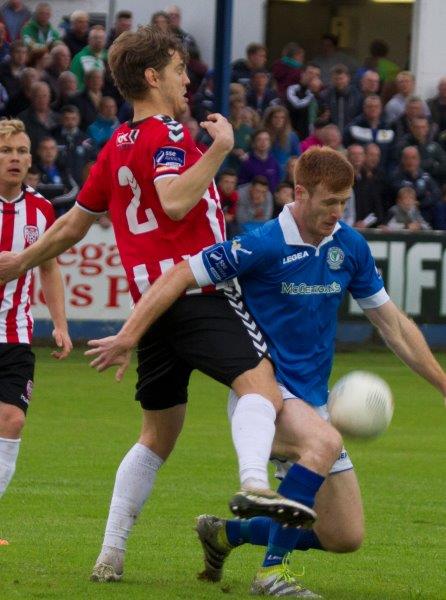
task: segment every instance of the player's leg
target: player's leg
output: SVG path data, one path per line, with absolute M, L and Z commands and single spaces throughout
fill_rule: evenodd
M 22 409 L 0 400 L 0 497 L 4 494 L 14 474 L 21 440 L 21 432 L 25 423 L 25 415 Z
M 96 562 L 92 576 L 93 581 L 118 581 L 122 576 L 126 543 L 137 517 L 152 491 L 157 472 L 172 451 L 183 425 L 186 409 L 187 387 L 191 369 L 179 361 L 172 355 L 172 351 L 159 339 L 159 334 L 163 335 L 164 330 L 161 326 L 158 331 L 146 335 L 143 339 L 138 352 L 138 379 L 136 399 L 140 401 L 143 411 L 142 429 L 138 441 L 128 452 L 118 468 L 101 552 Z

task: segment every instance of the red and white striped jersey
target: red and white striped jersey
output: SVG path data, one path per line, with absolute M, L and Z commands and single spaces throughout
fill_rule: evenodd
M 180 221 L 173 221 L 165 213 L 160 203 L 154 182 L 160 178 L 180 175 L 195 164 L 202 156 L 188 130 L 169 117 L 158 115 L 133 124 L 122 124 L 115 132 L 102 151 L 77 199 L 78 206 L 93 213 L 109 211 L 114 228 L 117 244 L 135 303 L 147 287 L 174 264 L 225 238 L 225 224 L 216 186 L 212 183 L 198 204 Z
M 12 202 L 8 202 L 0 197 L 0 251 L 7 251 L 20 252 L 33 243 L 48 229 L 55 219 L 54 211 L 50 202 L 37 193 L 32 188 L 24 186 L 20 196 Z M 32 270 L 28 270 L 23 276 L 4 285 L 0 285 L 0 343 L 32 343 L 33 320 L 30 308 L 30 300 L 29 293 L 32 274 Z

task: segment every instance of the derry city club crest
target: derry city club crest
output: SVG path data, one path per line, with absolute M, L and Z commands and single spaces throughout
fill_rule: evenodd
M 24 237 L 27 244 L 32 244 L 36 242 L 38 240 L 39 236 L 39 230 L 37 226 L 31 225 L 26 225 L 24 228 Z
M 340 269 L 345 257 L 343 250 L 338 247 L 331 247 L 328 251 L 327 258 L 327 262 L 330 269 L 335 270 Z

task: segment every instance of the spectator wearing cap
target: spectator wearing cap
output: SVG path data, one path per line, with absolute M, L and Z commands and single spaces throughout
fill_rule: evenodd
M 436 208 L 440 201 L 441 195 L 440 189 L 432 177 L 426 172 L 422 170 L 420 155 L 418 149 L 413 146 L 408 146 L 402 151 L 399 168 L 397 170 L 391 180 L 391 188 L 395 198 L 399 189 L 403 187 L 410 187 L 414 189 L 416 193 L 420 211 L 423 217 L 432 227 Z
M 88 44 L 89 16 L 87 12 L 80 10 L 75 10 L 70 16 L 70 26 L 63 39 L 64 43 L 68 46 L 72 57 L 79 53 Z
M 246 104 L 262 115 L 267 108 L 279 102 L 275 91 L 268 87 L 269 79 L 268 71 L 264 69 L 260 69 L 253 72 L 251 76 L 249 91 L 246 96 Z
M 36 6 L 34 15 L 24 26 L 21 32 L 22 39 L 27 46 L 32 49 L 47 47 L 51 47 L 53 43 L 59 40 L 61 36 L 57 30 L 51 24 L 52 9 L 50 4 L 46 2 L 41 2 Z
M 322 87 L 322 83 L 320 77 L 320 68 L 312 63 L 308 63 L 301 73 L 300 82 L 289 86 L 286 91 L 286 98 L 285 105 L 289 111 L 293 129 L 298 133 L 300 139 L 304 139 L 309 136 L 311 126 L 319 115 L 319 108 L 320 94 Z
M 327 86 L 330 84 L 332 77 L 332 69 L 338 65 L 344 65 L 349 73 L 350 77 L 355 73 L 359 65 L 357 60 L 353 57 L 339 50 L 338 43 L 339 41 L 337 36 L 330 34 L 324 34 L 321 39 L 321 52 L 312 61 L 321 69 L 321 78 L 324 85 Z
M 20 74 L 26 66 L 28 55 L 28 50 L 25 44 L 20 40 L 15 40 L 10 47 L 10 59 L 7 61 L 0 64 L 0 80 L 6 89 L 10 97 L 12 97 L 20 91 Z
M 85 86 L 85 80 L 86 74 L 93 70 L 98 70 L 105 71 L 105 64 L 107 60 L 107 50 L 105 49 L 106 35 L 104 28 L 100 25 L 96 25 L 89 31 L 88 38 L 88 45 L 73 57 L 70 69 L 76 76 L 78 81 L 78 89 L 82 91 Z
M 341 131 L 344 131 L 345 127 L 357 116 L 361 113 L 362 107 L 362 99 L 361 94 L 357 88 L 351 84 L 351 77 L 348 69 L 345 65 L 339 64 L 331 69 L 331 84 L 321 95 L 321 101 L 324 107 L 329 111 L 330 121 L 338 126 Z
M 305 55 L 304 49 L 298 43 L 292 42 L 284 46 L 281 57 L 273 63 L 272 70 L 272 76 L 276 84 L 278 96 L 283 100 L 286 98 L 287 88 L 292 85 L 299 83 L 301 74 L 304 67 Z
M 106 44 L 106 48 L 108 49 L 116 38 L 124 32 L 132 30 L 133 20 L 133 13 L 129 10 L 119 10 L 116 15 L 114 27 L 111 28 L 108 34 Z
M 249 85 L 253 72 L 260 70 L 264 70 L 266 67 L 267 55 L 267 51 L 264 45 L 257 43 L 250 43 L 246 49 L 246 58 L 235 61 L 232 65 L 231 81 L 235 83 L 240 83 L 246 87 Z
M 386 125 L 382 112 L 382 101 L 378 95 L 370 95 L 365 98 L 363 102 L 363 112 L 353 120 L 346 128 L 344 132 L 344 145 L 347 147 L 353 144 L 359 144 L 364 146 L 370 143 L 375 143 L 380 147 L 382 164 L 388 169 L 392 168 L 391 161 L 395 159 L 393 155 L 395 135 L 393 129 Z
M 200 54 L 198 46 L 193 36 L 181 28 L 181 19 L 182 17 L 180 8 L 176 5 L 170 5 L 165 9 L 168 19 L 171 32 L 178 37 L 186 48 L 189 54 L 193 54 L 195 56 Z
M 259 174 L 267 179 L 270 191 L 274 192 L 281 178 L 281 169 L 279 164 L 272 154 L 271 149 L 272 144 L 270 135 L 268 131 L 264 129 L 259 129 L 253 134 L 252 143 L 252 148 L 246 160 L 242 164 L 239 171 L 239 183 L 242 184 L 249 182 Z
M 80 129 L 80 116 L 79 109 L 73 105 L 65 105 L 61 111 L 61 125 L 55 130 L 54 135 L 58 148 L 61 159 L 67 166 L 78 186 L 82 186 L 88 174 L 89 169 L 95 160 L 97 152 L 91 140 L 85 132 Z
M 7 32 L 7 40 L 10 42 L 20 39 L 23 26 L 29 21 L 32 15 L 30 11 L 22 0 L 8 0 L 0 9 L 0 20 L 5 24 Z

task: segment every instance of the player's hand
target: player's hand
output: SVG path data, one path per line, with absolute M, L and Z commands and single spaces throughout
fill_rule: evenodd
M 52 333 L 52 336 L 59 350 L 51 352 L 51 355 L 58 360 L 62 360 L 66 358 L 70 353 L 73 347 L 73 345 L 67 330 L 55 328 Z
M 0 252 L 0 285 L 3 285 L 10 281 L 18 278 L 20 274 L 19 254 L 6 251 L 2 251 L 4 252 Z
M 90 366 L 100 372 L 105 370 L 112 366 L 118 366 L 115 376 L 116 381 L 121 381 L 130 363 L 131 357 L 131 347 L 118 335 L 95 340 L 91 340 L 86 343 L 91 348 L 85 352 L 85 356 L 97 356 L 90 362 Z
M 229 122 L 224 116 L 218 113 L 213 113 L 208 115 L 206 120 L 200 123 L 201 127 L 206 130 L 213 140 L 213 145 L 215 144 L 225 152 L 228 153 L 232 150 L 234 143 L 234 137 L 232 125 Z

